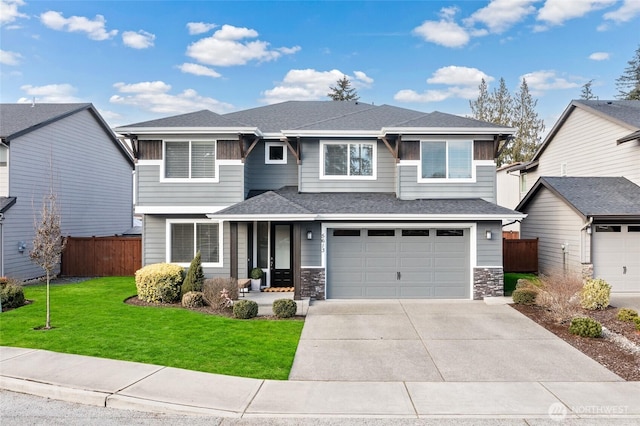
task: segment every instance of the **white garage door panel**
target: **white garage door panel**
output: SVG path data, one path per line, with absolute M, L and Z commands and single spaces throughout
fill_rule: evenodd
M 593 254 L 594 276 L 603 279 L 612 285 L 612 292 L 640 292 L 640 225 L 595 225 L 595 231 L 593 235 Z
M 469 229 L 464 230 L 464 236 L 453 236 L 437 235 L 436 230 L 431 228 L 429 235 L 403 235 L 402 229 L 396 229 L 388 236 L 369 236 L 367 229 L 360 230 L 360 236 L 336 236 L 329 228 L 327 250 L 327 298 L 469 298 Z

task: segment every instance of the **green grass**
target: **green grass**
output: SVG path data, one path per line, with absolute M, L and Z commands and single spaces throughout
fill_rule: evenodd
M 537 276 L 533 274 L 521 273 L 504 273 L 504 296 L 510 296 L 515 289 L 518 279 L 538 280 Z
M 200 313 L 179 308 L 131 306 L 122 302 L 137 292 L 133 277 L 110 277 L 90 280 L 78 284 L 51 285 L 51 330 L 34 330 L 44 325 L 46 312 L 46 285 L 25 286 L 25 297 L 34 303 L 0 314 L 0 345 L 51 350 L 52 351 L 155 364 L 221 374 L 264 379 L 287 379 L 293 360 L 303 325 L 301 320 L 239 320 Z

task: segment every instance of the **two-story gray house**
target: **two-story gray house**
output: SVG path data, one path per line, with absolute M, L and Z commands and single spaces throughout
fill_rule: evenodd
M 0 104 L 0 274 L 23 280 L 41 277 L 45 272 L 31 261 L 29 255 L 35 233 L 35 223 L 41 212 L 43 197 L 54 192 L 61 217 L 61 231 L 64 236 L 82 237 L 121 234 L 132 227 L 132 176 L 134 165 L 132 156 L 120 142 L 91 103 L 56 104 L 36 104 Z
M 206 276 L 246 277 L 252 266 L 265 270 L 267 285 L 295 288 L 295 297 L 330 298 L 451 298 L 474 299 L 503 294 L 501 221 L 521 219 L 524 215 L 496 205 L 495 154 L 515 130 L 439 112 L 427 113 L 385 105 L 377 106 L 356 102 L 292 101 L 221 115 L 206 110 L 119 127 L 115 131 L 131 139 L 136 157 L 136 212 L 143 215 L 143 264 L 170 262 L 187 266 L 199 249 Z

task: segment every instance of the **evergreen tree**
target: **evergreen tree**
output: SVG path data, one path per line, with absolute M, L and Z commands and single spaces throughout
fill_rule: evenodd
M 490 122 L 504 126 L 512 126 L 513 116 L 513 106 L 514 102 L 506 85 L 504 78 L 500 78 L 499 87 L 493 90 L 490 97 L 489 106 L 489 112 Z
M 523 79 L 514 99 L 513 107 L 512 126 L 517 129 L 513 139 L 505 148 L 498 159 L 498 165 L 514 163 L 515 162 L 525 162 L 531 160 L 539 147 L 541 142 L 541 135 L 544 131 L 545 126 L 542 119 L 538 118 L 538 115 L 535 109 L 537 105 L 537 100 L 533 99 L 529 91 L 526 79 Z
M 191 291 L 196 291 L 201 292 L 203 288 L 204 279 L 204 275 L 201 263 L 201 254 L 198 250 L 190 265 L 186 276 L 181 288 L 181 294 L 183 295 Z
M 630 60 L 622 75 L 616 79 L 616 85 L 619 92 L 618 98 L 625 100 L 640 100 L 640 45 L 635 52 L 635 56 Z
M 593 81 L 594 80 L 590 80 L 590 81 L 586 83 L 582 86 L 581 97 L 582 100 L 587 100 L 596 99 L 596 97 L 593 93 L 591 89 Z
M 337 80 L 337 86 L 330 86 L 331 92 L 326 95 L 335 101 L 356 101 L 360 99 L 357 93 L 355 88 L 351 87 L 351 83 L 349 79 L 345 76 L 341 79 Z
M 479 94 L 478 98 L 474 101 L 470 101 L 470 107 L 472 112 L 472 116 L 476 119 L 489 122 L 491 121 L 492 117 L 490 117 L 490 97 L 486 81 L 485 81 L 483 77 L 479 86 Z

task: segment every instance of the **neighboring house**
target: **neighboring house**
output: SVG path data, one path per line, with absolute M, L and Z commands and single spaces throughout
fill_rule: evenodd
M 292 101 L 221 115 L 206 110 L 121 127 L 114 130 L 131 139 L 136 159 L 136 213 L 143 215 L 143 264 L 170 262 L 187 266 L 199 249 L 206 276 L 246 277 L 250 268 L 259 267 L 266 271 L 266 285 L 295 288 L 295 297 L 332 298 L 455 298 L 474 299 L 503 294 L 501 222 L 523 218 L 521 214 L 495 205 L 495 155 L 514 129 L 438 112 L 426 113 L 384 105 L 376 106 L 355 102 Z
M 539 238 L 539 265 L 543 274 L 562 268 L 582 272 L 586 276 L 594 275 L 610 282 L 614 291 L 640 291 L 640 231 L 640 199 L 638 189 L 640 182 L 640 101 L 580 101 L 571 102 L 551 131 L 530 163 L 520 167 L 521 178 L 529 190 L 516 209 L 529 215 L 521 224 L 521 238 Z
M 43 199 L 53 189 L 61 218 L 61 229 L 64 236 L 82 237 L 121 234 L 132 227 L 132 186 L 133 159 L 91 103 L 78 104 L 0 104 L 0 274 L 24 280 L 43 276 L 43 270 L 31 261 L 29 255 L 34 237 L 36 217 L 40 217 Z
M 523 187 L 520 172 L 520 167 L 525 163 L 517 162 L 499 167 L 496 172 L 496 184 L 497 190 L 496 199 L 496 203 L 501 206 L 513 209 L 518 205 L 522 198 L 526 193 L 526 189 Z M 514 221 L 503 224 L 503 232 L 515 232 L 515 239 L 519 235 L 520 227 L 520 221 Z

